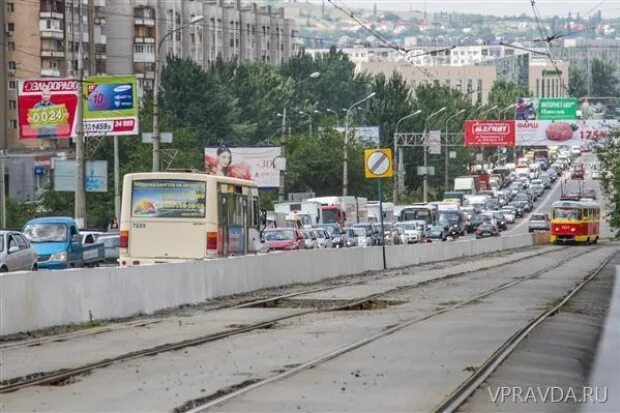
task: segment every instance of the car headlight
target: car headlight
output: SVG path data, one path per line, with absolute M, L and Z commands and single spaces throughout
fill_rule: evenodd
M 66 261 L 67 259 L 67 255 L 65 251 L 54 254 L 52 254 L 49 259 L 49 261 Z

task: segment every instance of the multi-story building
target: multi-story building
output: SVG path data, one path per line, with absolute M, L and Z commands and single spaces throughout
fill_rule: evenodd
M 445 65 L 456 66 L 473 65 L 485 62 L 491 62 L 498 59 L 521 55 L 528 55 L 525 51 L 500 45 L 485 45 L 481 46 L 460 46 L 448 48 L 422 47 L 412 47 L 406 52 L 389 48 L 375 48 L 357 47 L 341 49 L 343 53 L 347 54 L 350 60 L 355 63 L 378 62 L 403 62 L 407 61 L 417 65 L 430 66 L 438 66 Z M 307 49 L 307 53 L 313 56 L 317 56 L 329 53 L 329 49 Z
M 283 10 L 274 11 L 271 6 L 259 7 L 255 4 L 244 6 L 240 0 L 230 3 L 219 0 L 190 1 L 174 0 L 164 2 L 153 0 L 108 0 L 106 11 L 108 35 L 108 52 L 107 71 L 111 74 L 136 73 L 141 89 L 151 89 L 154 81 L 155 59 L 159 57 L 162 64 L 168 55 L 192 59 L 204 67 L 219 59 L 261 60 L 279 65 L 297 53 L 297 31 L 293 20 L 283 18 Z M 200 21 L 190 24 L 194 20 L 201 17 Z
M 569 62 L 571 67 L 579 69 L 584 74 L 588 95 L 592 85 L 591 64 L 594 59 L 602 60 L 613 65 L 616 69 L 616 75 L 620 77 L 620 38 L 612 39 L 607 38 L 589 39 L 568 39 L 564 39 L 563 46 L 559 50 L 559 54 L 560 58 Z

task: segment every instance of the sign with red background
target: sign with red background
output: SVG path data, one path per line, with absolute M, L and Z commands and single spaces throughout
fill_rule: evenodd
M 515 125 L 513 120 L 465 120 L 465 146 L 515 146 Z

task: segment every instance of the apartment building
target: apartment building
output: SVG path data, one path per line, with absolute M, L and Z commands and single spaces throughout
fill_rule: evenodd
M 269 63 L 280 64 L 296 54 L 298 34 L 293 20 L 283 18 L 283 9 L 276 11 L 270 6 L 245 5 L 239 0 L 231 3 L 220 0 L 189 1 L 181 0 L 172 0 L 164 2 L 153 0 L 107 0 L 106 19 L 108 32 L 108 49 L 107 72 L 111 74 L 135 73 L 142 90 L 152 89 L 155 71 L 155 60 L 158 55 L 163 63 L 168 55 L 191 59 L 205 67 L 219 59 L 261 60 Z M 201 21 L 191 22 L 202 17 Z
M 347 54 L 350 60 L 355 63 L 378 62 L 410 62 L 417 65 L 430 66 L 448 65 L 455 66 L 473 65 L 485 62 L 491 62 L 495 60 L 509 57 L 529 54 L 524 51 L 500 45 L 483 45 L 479 46 L 459 46 L 450 48 L 422 47 L 412 47 L 406 52 L 384 47 L 379 48 L 354 47 L 341 49 L 343 53 Z M 306 52 L 314 57 L 329 53 L 329 49 L 307 49 Z

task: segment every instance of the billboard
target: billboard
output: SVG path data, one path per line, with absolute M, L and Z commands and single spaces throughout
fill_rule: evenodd
M 519 98 L 516 103 L 515 116 L 515 120 L 572 120 L 577 119 L 577 111 L 578 103 L 576 98 L 564 97 L 558 98 Z
M 133 217 L 170 218 L 204 218 L 206 213 L 206 182 L 202 181 L 159 179 L 149 179 L 147 180 L 133 180 L 132 187 L 131 212 Z
M 514 121 L 510 120 L 465 120 L 465 146 L 515 146 L 515 132 Z
M 75 160 L 54 160 L 54 190 L 58 192 L 75 192 L 77 181 L 76 175 L 77 167 Z M 107 161 L 86 161 L 84 178 L 85 180 L 85 190 L 88 192 L 108 192 L 107 184 L 108 178 Z
M 18 88 L 18 116 L 20 139 L 63 139 L 75 137 L 77 119 L 77 112 L 80 84 L 78 80 L 70 78 L 63 78 L 59 79 L 42 79 L 19 81 Z
M 353 136 L 356 140 L 358 142 L 364 146 L 374 146 L 379 145 L 380 139 L 380 130 L 379 126 L 362 126 L 360 127 L 349 128 L 348 132 L 350 137 Z M 342 127 L 337 127 L 333 129 L 344 134 L 346 128 Z
M 86 136 L 103 135 L 111 136 L 118 135 L 136 135 L 138 131 L 138 107 L 137 88 L 135 76 L 116 76 L 96 77 L 85 78 L 83 85 L 83 94 L 85 98 L 83 103 L 84 132 Z
M 609 136 L 612 131 L 618 127 L 618 122 L 616 119 L 612 120 L 591 120 L 557 121 L 546 120 L 532 121 L 515 121 L 516 139 L 516 145 L 521 146 L 546 146 L 569 145 L 580 145 L 587 141 L 597 140 Z
M 255 181 L 259 188 L 274 188 L 279 187 L 279 182 L 280 170 L 274 165 L 274 161 L 281 156 L 281 149 L 279 146 L 257 147 L 220 147 L 209 147 L 205 148 L 204 153 L 205 173 L 250 180 Z

